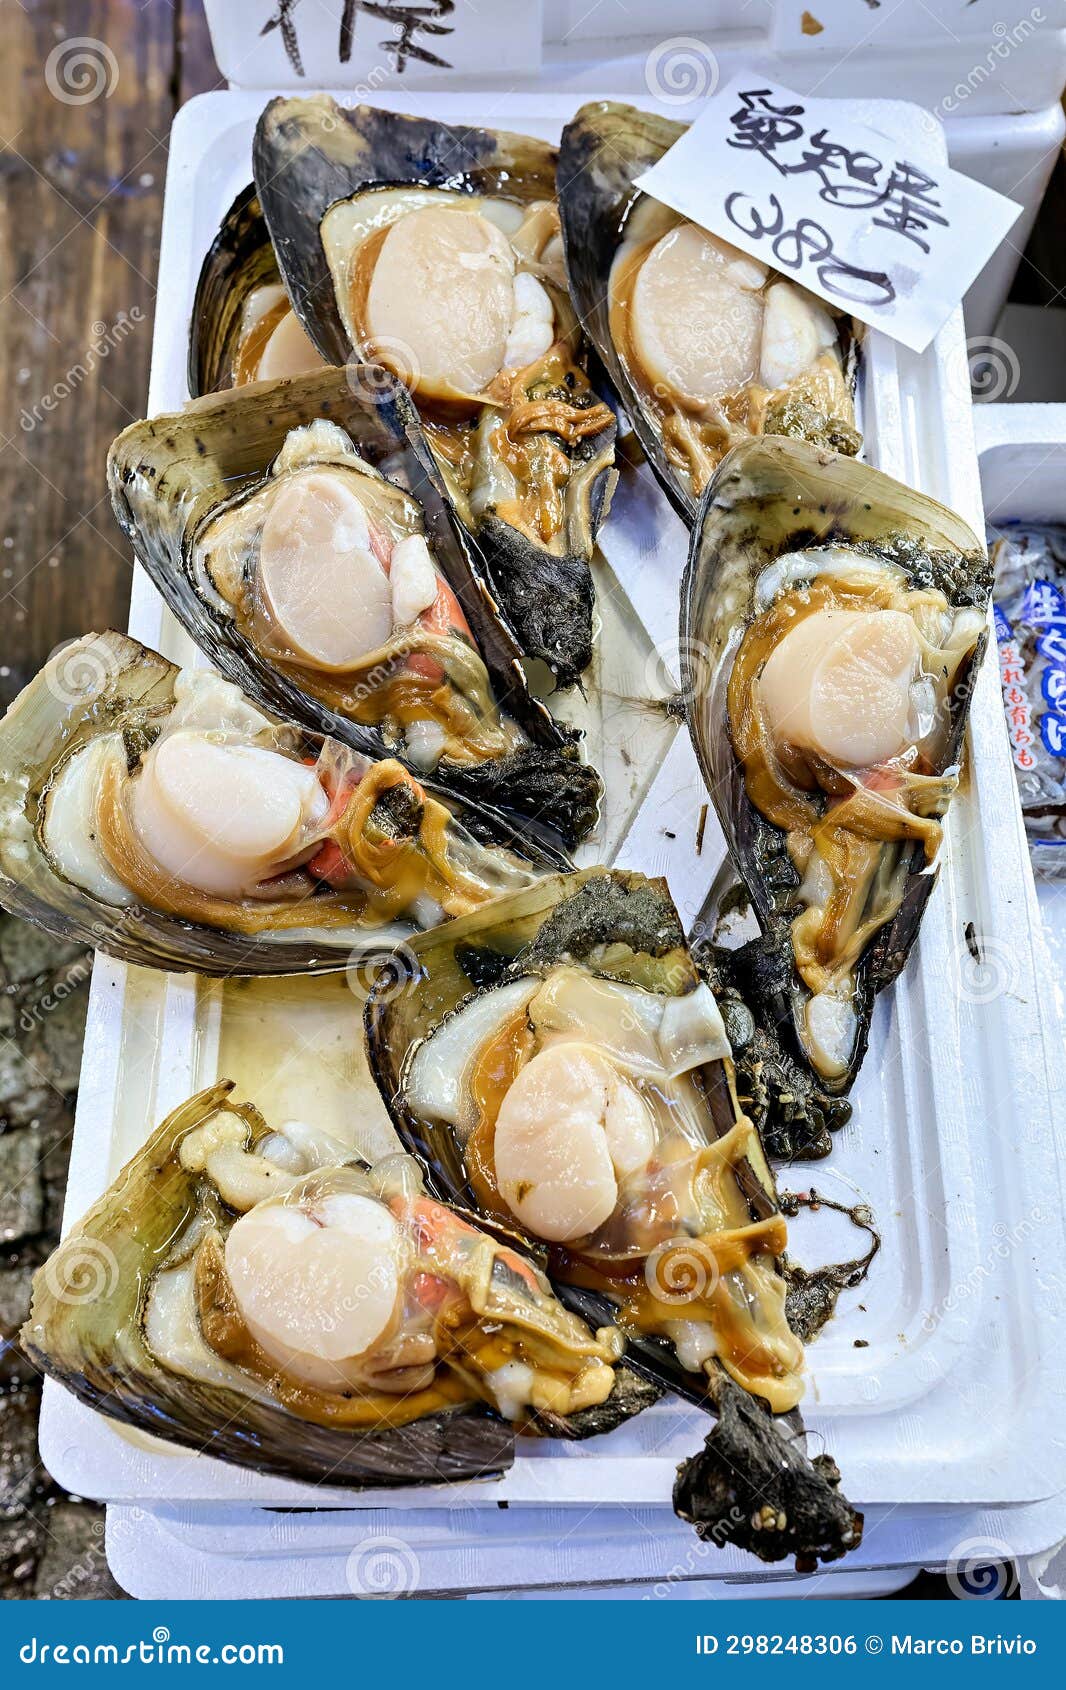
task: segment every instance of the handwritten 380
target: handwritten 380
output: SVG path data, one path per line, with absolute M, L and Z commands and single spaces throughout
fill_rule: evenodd
M 783 267 L 799 272 L 806 262 L 815 269 L 821 286 L 845 301 L 874 306 L 888 305 L 896 298 L 896 290 L 887 272 L 861 269 L 835 254 L 832 238 L 826 229 L 813 218 L 802 216 L 791 226 L 786 226 L 784 213 L 776 194 L 768 195 L 769 215 L 754 203 L 752 195 L 737 191 L 730 194 L 725 201 L 725 211 L 731 222 L 753 240 L 769 240 L 775 261 Z

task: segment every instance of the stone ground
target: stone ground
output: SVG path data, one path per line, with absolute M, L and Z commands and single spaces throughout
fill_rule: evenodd
M 41 1379 L 17 1346 L 17 1333 L 28 1312 L 32 1274 L 58 1240 L 80 1061 L 91 958 L 77 948 L 57 942 L 0 912 L 0 1598 L 81 1599 L 124 1596 L 108 1572 L 104 1549 L 104 1508 L 65 1493 L 42 1466 L 36 1442 Z

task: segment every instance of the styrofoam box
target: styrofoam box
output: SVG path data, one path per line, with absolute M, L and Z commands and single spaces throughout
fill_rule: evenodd
M 219 70 L 234 87 L 263 89 L 331 84 L 391 95 L 400 88 L 465 85 L 525 92 L 536 82 L 570 90 L 623 86 L 595 70 L 607 61 L 629 60 L 640 75 L 641 96 L 660 79 L 665 93 L 680 96 L 728 79 L 740 68 L 773 78 L 800 93 L 830 92 L 847 97 L 877 96 L 886 87 L 939 113 L 1002 114 L 1039 111 L 1058 102 L 1066 75 L 1066 33 L 1063 0 L 1049 0 L 1007 24 L 997 0 L 892 0 L 873 17 L 853 0 L 819 0 L 817 33 L 808 32 L 806 0 L 566 0 L 528 0 L 512 10 L 511 41 L 492 35 L 497 20 L 452 18 L 452 32 L 433 43 L 447 63 L 445 69 L 411 57 L 400 74 L 384 42 L 395 33 L 384 20 L 358 18 L 348 60 L 341 63 L 337 8 L 326 0 L 302 4 L 293 20 L 307 77 L 300 78 L 286 56 L 280 31 L 250 28 L 247 11 L 228 0 L 205 0 Z
M 782 1173 L 782 1185 L 872 1204 L 885 1240 L 866 1286 L 842 1298 L 838 1316 L 812 1350 L 805 1414 L 815 1445 L 832 1449 L 856 1504 L 992 1505 L 1042 1502 L 1065 1482 L 1062 1169 L 1050 1127 L 1064 1094 L 1033 937 L 1034 895 L 993 669 L 987 665 L 974 694 L 969 769 L 949 818 L 940 883 L 928 907 L 920 943 L 901 982 L 879 1002 L 852 1119 L 827 1162 Z M 68 1196 L 67 1223 L 84 1211 L 159 1120 L 193 1091 L 225 1072 L 274 1120 L 309 1112 L 372 1154 L 388 1146 L 389 1129 L 361 1058 L 360 1005 L 343 980 L 210 983 L 144 973 L 101 958 L 95 969 Z M 687 741 L 659 713 L 623 700 L 646 697 L 655 672 L 676 648 L 675 607 L 686 536 L 646 471 L 626 472 L 605 536 L 598 574 L 602 664 L 585 718 L 590 756 L 608 775 L 610 838 L 590 850 L 667 877 L 686 920 L 696 917 L 722 864 L 722 840 L 708 824 L 701 854 L 694 847 L 704 795 Z M 958 508 L 978 528 L 982 518 L 960 312 L 920 358 L 875 333 L 867 337 L 860 407 L 868 460 Z M 172 132 L 149 409 L 176 407 L 184 401 L 187 320 L 199 263 L 231 198 L 248 180 L 251 133 L 265 95 L 228 92 L 199 97 L 180 112 Z M 677 1462 L 697 1448 L 708 1427 L 702 1412 L 668 1401 L 591 1444 L 525 1441 L 512 1470 L 498 1481 L 374 1496 L 397 1509 L 514 1504 L 667 1504 Z M 261 1477 L 120 1429 L 47 1386 L 42 1421 L 42 1455 L 59 1481 L 79 1493 L 132 1504 L 351 1505 L 351 1492 Z M 466 122 L 498 121 L 554 139 L 573 105 L 564 95 L 427 94 L 380 102 Z M 193 654 L 143 577 L 136 580 L 130 631 L 182 661 Z M 809 1261 L 852 1248 L 827 1210 L 795 1226 L 796 1253 Z M 965 935 L 977 935 L 986 963 L 976 968 Z M 1001 970 L 1001 990 L 989 990 L 988 961 Z
M 972 1569 L 1007 1560 L 1023 1562 L 1056 1544 L 1063 1529 L 1063 1504 L 1056 1499 L 1005 1510 L 878 1506 L 867 1511 L 863 1543 L 843 1561 L 801 1576 L 787 1565 L 767 1567 L 737 1549 L 704 1544 L 666 1508 L 601 1505 L 589 1508 L 340 1509 L 299 1512 L 193 1506 L 148 1508 L 114 1504 L 107 1509 L 106 1550 L 112 1573 L 130 1594 L 143 1599 L 408 1595 L 546 1595 L 570 1589 L 579 1595 L 665 1598 L 766 1596 L 810 1598 L 883 1595 L 907 1582 L 917 1569 Z
M 928 1569 L 1009 1556 L 1023 1564 L 1031 1557 L 1038 1571 L 1066 1529 L 1066 1505 L 1061 1496 L 1025 1507 L 974 1512 L 963 1508 L 876 1507 L 867 1511 L 863 1545 L 845 1563 L 796 1579 L 784 1569 L 761 1568 L 733 1549 L 709 1553 L 671 1513 L 657 1508 L 497 1509 L 470 1507 L 447 1511 L 350 1508 L 299 1513 L 200 1505 L 108 1508 L 106 1545 L 109 1565 L 122 1587 L 137 1598 L 318 1597 L 351 1594 L 455 1594 L 532 1599 L 548 1595 L 701 1600 L 736 1596 L 870 1597 L 903 1587 L 918 1564 Z M 1066 406 L 981 406 L 975 415 L 985 510 L 992 526 L 1015 520 L 1066 520 Z M 1066 880 L 1037 882 L 1044 937 L 1052 953 L 1052 986 L 1066 1036 L 1062 986 L 1066 979 Z M 1042 1593 L 1042 1586 L 1029 1579 L 1026 1594 Z

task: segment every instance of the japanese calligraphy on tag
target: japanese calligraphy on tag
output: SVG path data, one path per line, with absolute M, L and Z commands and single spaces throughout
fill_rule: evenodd
M 738 77 L 716 96 L 678 142 L 637 183 L 645 192 L 742 250 L 774 266 L 835 306 L 881 329 L 918 352 L 924 350 L 1019 215 L 1020 206 L 947 166 L 939 127 L 929 114 L 894 101 L 861 103 L 864 114 L 884 113 L 884 129 L 856 119 L 856 101 L 806 98 L 759 77 Z
M 401 74 L 411 59 L 443 69 L 451 69 L 451 63 L 433 48 L 442 44 L 439 39 L 454 34 L 454 24 L 449 21 L 456 10 L 454 0 L 429 0 L 419 5 L 404 4 L 401 0 L 345 0 L 339 19 L 337 53 L 340 64 L 351 62 L 357 22 L 360 16 L 390 25 L 395 32 L 391 38 L 378 42 L 381 51 L 390 57 Z M 292 69 L 301 77 L 305 75 L 297 15 L 300 0 L 280 0 L 260 32 L 265 35 L 277 28 Z
M 215 49 L 221 73 L 240 86 L 277 88 L 296 85 L 351 91 L 360 99 L 371 99 L 380 92 L 475 74 L 536 71 L 542 55 L 541 8 L 527 0 L 492 0 L 490 5 L 457 0 L 256 0 L 255 4 L 235 4 L 233 0 L 205 0 Z

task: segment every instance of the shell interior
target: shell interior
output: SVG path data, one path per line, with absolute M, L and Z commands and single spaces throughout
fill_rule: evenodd
M 334 1160 L 335 1148 L 305 1127 L 297 1137 L 271 1131 L 252 1106 L 234 1103 L 225 1080 L 175 1110 L 38 1274 L 22 1342 L 37 1364 L 88 1403 L 119 1420 L 254 1470 L 357 1488 L 451 1480 L 501 1472 L 512 1461 L 514 1425 L 578 1436 L 608 1428 L 652 1399 L 613 1365 L 621 1345 L 609 1331 L 596 1336 L 560 1307 L 532 1265 L 425 1196 L 415 1164 L 397 1155 L 368 1170 Z
M 109 484 L 116 515 L 146 568 L 194 640 L 222 672 L 267 706 L 376 756 L 397 754 L 418 769 L 428 760 L 393 706 L 420 722 L 427 716 L 436 736 L 427 751 L 443 785 L 487 809 L 519 813 L 532 832 L 573 844 L 596 820 L 600 788 L 597 774 L 581 761 L 572 736 L 529 691 L 514 641 L 478 588 L 449 510 L 426 470 L 429 454 L 403 387 L 383 370 L 352 367 L 226 393 L 196 401 L 182 413 L 132 425 L 114 444 L 109 455 Z M 353 614 L 331 615 L 356 588 L 289 590 L 289 610 L 263 590 L 264 534 L 282 497 L 299 507 L 291 520 L 313 526 L 300 563 L 321 576 L 329 497 L 339 506 L 327 539 L 346 535 L 338 569 L 345 584 L 362 579 L 354 565 L 364 564 L 365 591 L 386 583 L 371 546 L 390 548 L 407 536 L 424 537 L 423 566 L 436 571 L 435 597 L 427 610 L 420 599 L 403 611 L 395 594 L 384 649 L 358 652 L 365 640 Z M 346 651 L 308 659 L 300 644 L 309 623 L 342 634 Z M 375 532 L 360 546 L 344 513 L 359 504 Z M 411 642 L 427 647 L 435 675 L 444 666 L 445 687 L 436 687 Z M 409 632 L 393 621 L 414 612 L 418 624 Z M 279 544 L 274 547 L 292 578 L 292 555 Z
M 562 270 L 554 205 L 555 151 L 541 142 L 508 133 L 452 127 L 361 106 L 347 111 L 322 97 L 272 101 L 261 117 L 252 154 L 263 209 L 290 299 L 320 353 L 338 363 L 354 356 L 386 364 L 409 385 L 425 425 L 439 485 L 456 512 L 479 580 L 525 653 L 548 663 L 560 685 L 572 685 L 591 658 L 593 585 L 588 563 L 613 484 L 614 417 L 588 386 Z
M 201 267 L 191 317 L 188 369 L 189 392 L 194 398 L 254 379 L 273 379 L 322 367 L 323 360 L 307 338 L 289 304 L 253 184 L 240 192 L 226 215 Z
M 807 438 L 852 453 L 862 443 L 854 427 L 852 328 L 806 291 L 642 193 L 634 183 L 681 135 L 685 126 L 625 105 L 601 101 L 583 107 L 564 129 L 558 166 L 559 200 L 571 294 L 581 323 L 592 341 L 649 461 L 676 509 L 691 527 L 701 489 L 725 452 L 739 439 L 763 432 Z
M 862 464 L 800 442 L 766 438 L 739 446 L 724 460 L 702 498 L 683 584 L 680 632 L 690 730 L 705 780 L 765 938 L 750 948 L 748 993 L 778 1028 L 790 1028 L 797 1053 L 829 1093 L 847 1091 L 865 1052 L 873 997 L 899 975 L 933 884 L 941 821 L 955 786 L 972 687 L 984 646 L 990 573 L 984 547 L 955 513 Z
M 558 1031 L 578 1000 L 558 991 L 561 976 L 578 985 L 583 1036 L 627 1047 L 626 1061 L 614 1077 L 633 1079 L 643 1060 L 682 1073 L 695 1089 L 686 1125 L 705 1137 L 703 1156 L 715 1199 L 735 1222 L 730 1248 L 720 1261 L 715 1249 L 727 1236 L 687 1235 L 648 1255 L 630 1279 L 598 1275 L 585 1237 L 566 1250 L 518 1231 L 523 1247 L 537 1250 L 564 1302 L 590 1324 L 617 1319 L 627 1332 L 629 1366 L 717 1416 L 703 1451 L 679 1467 L 674 1508 L 711 1542 L 733 1542 L 772 1562 L 796 1553 L 806 1565 L 837 1558 L 861 1541 L 862 1520 L 839 1490 L 840 1475 L 830 1456 L 807 1457 L 798 1413 L 776 1421 L 764 1396 L 750 1394 L 733 1376 L 759 1373 L 770 1397 L 794 1401 L 795 1344 L 787 1330 L 761 1331 L 758 1320 L 775 1302 L 773 1258 L 747 1252 L 752 1237 L 782 1229 L 772 1178 L 756 1135 L 738 1110 L 727 1058 L 717 1059 L 719 1032 L 708 1042 L 709 1020 L 690 1011 L 701 1003 L 701 986 L 665 884 L 631 873 L 592 870 L 546 882 L 413 944 L 411 955 L 368 998 L 365 1017 L 371 1066 L 402 1140 L 419 1157 L 437 1194 L 477 1202 L 481 1225 L 503 1239 L 515 1237 L 480 1180 L 466 1109 L 481 1105 L 501 1076 L 500 1052 L 491 1033 L 550 989 L 555 999 L 547 1018 Z M 588 1123 L 574 1117 L 573 1096 L 556 1098 L 548 1085 L 547 1127 L 557 1107 L 572 1131 L 574 1185 L 579 1184 Z M 614 1134 L 616 1172 L 640 1135 L 639 1121 L 624 1108 Z M 717 1312 L 720 1356 L 705 1349 L 701 1300 L 710 1296 Z M 566 1160 L 547 1154 L 524 1170 L 532 1188 Z M 432 1099 L 415 1096 L 427 1076 L 415 1070 L 428 1064 L 435 1090 Z M 735 1317 L 749 1332 L 736 1351 L 728 1338 Z M 669 1323 L 638 1318 L 665 1305 Z M 587 992 L 592 991 L 600 1008 L 589 1015 Z M 629 1193 L 639 1211 L 640 1179 Z M 518 1073 L 533 1075 L 537 1057 Z
M 442 934 L 413 941 L 408 983 L 384 982 L 368 999 L 366 1022 L 372 1069 L 402 1138 L 429 1168 L 439 1190 L 541 1250 L 560 1293 L 588 1315 L 620 1305 L 634 1366 L 645 1364 L 696 1401 L 706 1396 L 703 1360 L 717 1353 L 748 1389 L 761 1366 L 758 1393 L 789 1409 L 798 1400 L 802 1351 L 785 1324 L 783 1286 L 772 1260 L 785 1246 L 772 1180 L 756 1134 L 738 1108 L 721 1021 L 708 988 L 698 980 L 665 887 L 640 876 L 595 870 L 532 887 Z M 735 1296 L 754 1314 L 755 1329 L 733 1354 L 714 1324 Z M 710 1260 L 727 1234 L 745 1284 L 743 1288 Z M 701 1281 L 694 1291 L 680 1284 L 689 1273 Z
M 505 888 L 524 885 L 559 860 L 522 841 L 523 856 L 500 843 L 481 843 L 453 810 L 481 829 L 481 817 L 453 799 L 445 803 L 387 759 L 378 763 L 345 746 L 279 723 L 210 671 L 183 671 L 122 635 L 90 636 L 62 650 L 12 705 L 0 728 L 0 899 L 16 914 L 87 945 L 146 966 L 229 975 L 328 971 L 391 948 L 411 931 Z

